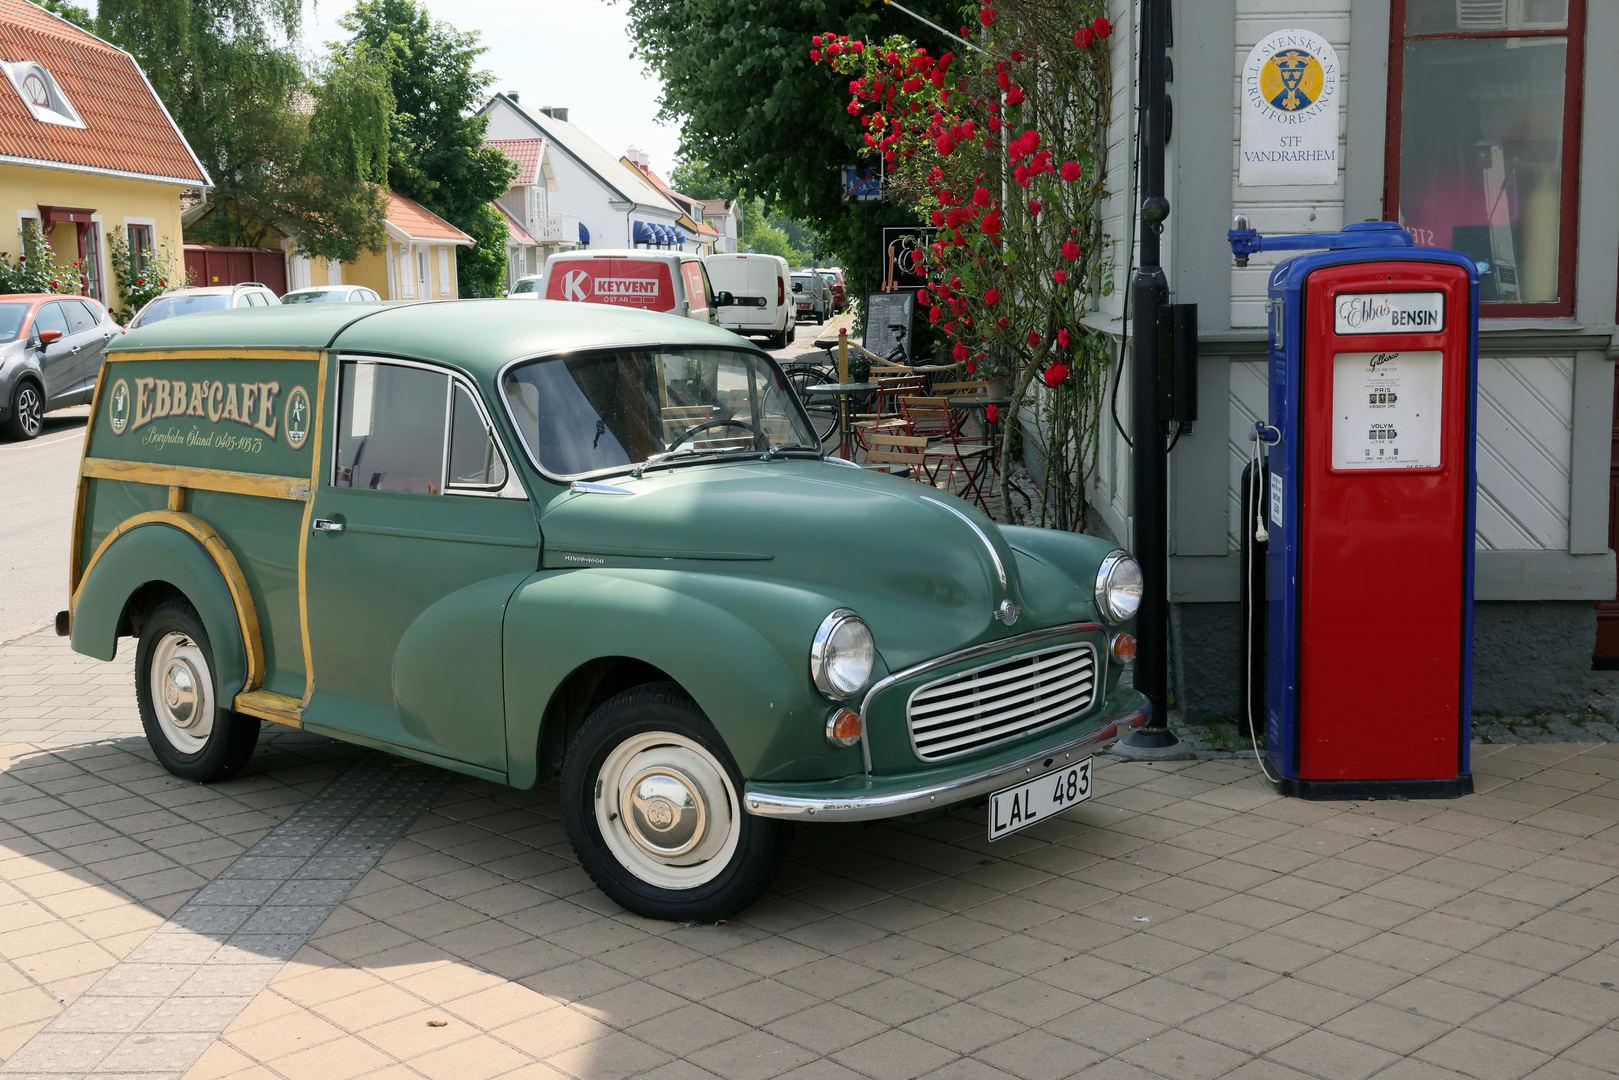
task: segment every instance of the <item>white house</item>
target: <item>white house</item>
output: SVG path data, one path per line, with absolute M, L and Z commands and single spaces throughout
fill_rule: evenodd
M 488 138 L 492 141 L 545 139 L 547 156 L 557 187 L 546 186 L 550 215 L 571 215 L 578 219 L 578 244 L 598 248 L 679 247 L 681 211 L 645 178 L 568 121 L 568 109 L 554 106 L 529 111 L 509 94 L 496 94 L 480 111 L 489 117 Z
M 712 199 L 702 201 L 702 219 L 716 231 L 715 253 L 735 253 L 742 250 L 743 220 L 743 210 L 739 200 Z
M 581 245 L 580 220 L 575 214 L 553 213 L 551 205 L 552 193 L 559 191 L 559 184 L 550 162 L 547 140 L 541 137 L 514 139 L 488 139 L 485 144 L 499 149 L 519 164 L 519 173 L 506 193 L 494 202 L 508 225 L 507 289 L 513 288 L 518 278 L 539 273 L 550 254 Z

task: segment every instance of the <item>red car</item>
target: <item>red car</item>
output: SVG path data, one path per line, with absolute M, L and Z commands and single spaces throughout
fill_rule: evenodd
M 815 268 L 815 272 L 824 277 L 827 281 L 832 293 L 835 312 L 841 314 L 846 306 L 846 287 L 843 271 L 839 268 Z
M 44 412 L 89 403 L 102 362 L 105 344 L 123 332 L 100 302 L 89 297 L 46 294 L 0 294 L 0 429 L 14 439 L 32 439 L 41 432 Z

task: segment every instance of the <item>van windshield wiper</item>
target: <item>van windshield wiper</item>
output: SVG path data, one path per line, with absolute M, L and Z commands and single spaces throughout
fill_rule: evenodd
M 764 454 L 760 456 L 760 460 L 766 461 L 774 459 L 790 452 L 803 452 L 813 454 L 817 457 L 824 456 L 824 449 L 818 446 L 813 446 L 805 444 L 784 444 L 780 445 L 772 445 Z
M 751 457 L 757 452 L 752 449 L 722 449 L 685 447 L 650 455 L 630 472 L 635 479 L 640 479 L 644 471 L 650 467 L 662 465 L 673 465 L 711 459 L 723 460 L 729 457 Z M 684 461 L 676 459 L 688 459 Z

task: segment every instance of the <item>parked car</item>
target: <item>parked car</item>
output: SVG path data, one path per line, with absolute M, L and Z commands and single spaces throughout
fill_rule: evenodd
M 207 311 L 254 307 L 277 306 L 281 302 L 273 291 L 261 283 L 247 282 L 234 285 L 208 286 L 184 286 L 171 289 L 149 301 L 130 322 L 128 329 L 133 330 L 172 317 Z
M 720 308 L 730 303 L 729 293 L 717 293 L 710 282 L 702 258 L 692 253 L 646 249 L 568 251 L 551 256 L 544 267 L 540 292 L 546 299 L 600 304 L 666 313 L 718 325 Z
M 831 313 L 832 303 L 831 290 L 824 277 L 810 270 L 793 272 L 791 286 L 796 302 L 796 319 L 801 320 L 814 319 L 817 324 L 822 324 Z
M 833 306 L 836 313 L 841 314 L 847 306 L 846 286 L 842 268 L 816 268 L 815 273 L 819 274 L 825 278 L 832 292 Z
M 752 253 L 710 255 L 703 260 L 715 288 L 731 293 L 731 303 L 719 308 L 719 325 L 742 335 L 768 335 L 772 348 L 782 348 L 796 336 L 795 306 L 787 291 L 786 281 L 790 274 L 786 260 L 778 256 Z
M 543 281 L 543 274 L 521 276 L 517 279 L 512 288 L 507 294 L 507 297 L 525 299 L 540 299 L 544 295 L 541 289 Z
M 650 918 L 715 921 L 757 899 L 786 855 L 792 822 L 859 821 L 941 812 L 986 799 L 990 839 L 1061 812 L 1090 794 L 1090 752 L 1146 717 L 1146 699 L 1120 681 L 1141 586 L 1136 561 L 1099 537 L 994 523 L 971 504 L 917 482 L 826 459 L 788 379 L 767 355 L 718 326 L 604 305 L 457 300 L 425 305 L 309 306 L 291 313 L 211 313 L 159 323 L 119 339 L 99 385 L 79 483 L 82 527 L 72 533 L 71 610 L 57 617 L 76 651 L 108 661 L 133 636 L 138 710 L 155 757 L 189 781 L 217 781 L 247 766 L 262 721 L 280 722 L 519 788 L 558 783 L 565 831 L 585 871 L 619 905 Z
M 344 302 L 374 302 L 382 299 L 378 293 L 369 288 L 356 285 L 330 285 L 305 288 L 288 292 L 279 299 L 282 304 Z
M 13 439 L 33 439 L 41 433 L 45 412 L 88 403 L 101 366 L 104 347 L 123 332 L 100 302 L 90 297 L 44 294 L 0 295 L 0 430 Z

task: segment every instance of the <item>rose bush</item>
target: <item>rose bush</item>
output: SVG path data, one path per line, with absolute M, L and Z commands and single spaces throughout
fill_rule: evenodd
M 1075 529 L 1084 527 L 1084 478 L 1094 458 L 1096 420 L 1109 365 L 1107 343 L 1080 324 L 1097 296 L 1112 293 L 1113 281 L 1100 219 L 1111 77 L 1107 40 L 1113 32 L 1098 0 L 987 0 L 973 6 L 977 25 L 960 27 L 977 48 L 936 56 L 903 36 L 872 44 L 833 32 L 813 36 L 810 56 L 849 78 L 847 113 L 863 127 L 865 145 L 882 160 L 888 199 L 911 208 L 934 232 L 921 257 L 928 284 L 916 299 L 933 328 L 953 343 L 949 352 L 979 379 L 1008 380 L 1010 395 L 1002 437 L 1016 439 L 1020 411 L 1035 410 L 1045 481 L 1042 523 Z

